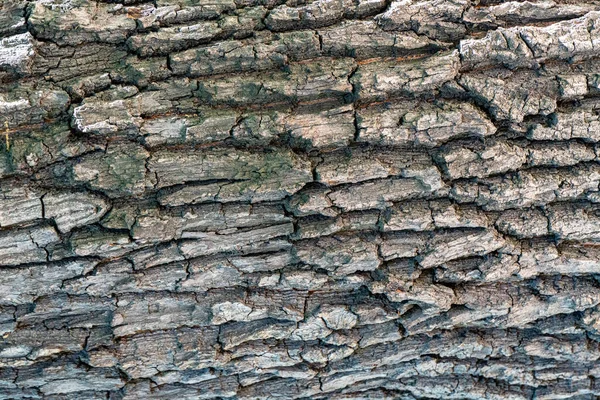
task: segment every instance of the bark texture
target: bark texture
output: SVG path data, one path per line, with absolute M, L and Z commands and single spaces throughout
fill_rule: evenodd
M 0 399 L 8 399 L 480 399 L 596 399 L 600 394 L 600 169 L 600 2 L 585 0 L 502 1 L 498 0 L 89 0 L 0 0 L 0 349 Z

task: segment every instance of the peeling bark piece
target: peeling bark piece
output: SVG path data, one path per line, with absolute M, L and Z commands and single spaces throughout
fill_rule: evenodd
M 24 228 L 19 230 L 3 231 L 0 235 L 0 265 L 15 265 L 38 262 L 43 262 L 48 260 L 48 254 L 45 247 L 51 244 L 59 242 L 59 238 L 55 230 L 51 227 L 42 227 Z
M 508 317 L 507 326 L 516 326 L 538 320 L 542 318 L 564 313 L 569 313 L 595 306 L 600 302 L 600 299 L 594 289 L 593 283 L 585 279 L 578 281 L 574 281 L 573 278 L 563 278 L 552 284 L 546 280 L 541 280 L 535 289 L 538 289 L 543 297 L 539 298 L 532 296 L 517 302 L 512 307 Z
M 159 376 L 153 377 L 153 381 L 154 380 L 161 385 L 182 383 L 185 384 L 196 384 L 213 379 L 218 377 L 213 373 L 211 373 L 209 369 L 201 369 L 199 370 L 185 370 L 181 372 L 177 371 L 173 371 L 167 372 Z
M 70 102 L 68 94 L 64 91 L 55 89 L 33 90 L 24 85 L 21 87 L 7 93 L 0 93 L 0 118 L 3 119 L 3 128 L 7 129 L 17 127 L 21 125 L 26 125 L 42 123 L 46 119 L 56 117 L 66 110 Z
M 491 31 L 482 39 L 468 39 L 460 42 L 460 53 L 465 63 L 465 66 L 472 68 L 498 64 L 511 68 L 526 67 L 533 68 L 539 65 L 535 59 L 535 55 L 529 46 L 529 42 L 524 40 L 521 30 L 518 28 L 505 29 L 499 27 L 497 30 Z
M 76 100 L 80 100 L 93 94 L 109 88 L 111 84 L 111 79 L 108 73 L 104 73 L 87 77 L 75 78 L 64 81 L 61 85 L 62 88 L 68 92 L 71 97 Z
M 377 17 L 378 22 L 384 30 L 393 31 L 406 31 L 411 30 L 419 34 L 445 41 L 455 41 L 462 38 L 466 33 L 466 28 L 462 20 L 463 14 L 470 5 L 469 1 L 465 0 L 430 0 L 426 1 L 410 0 L 399 0 L 392 2 L 389 9 L 384 13 Z
M 551 123 L 548 127 L 541 124 L 534 124 L 528 133 L 528 137 L 534 140 L 558 140 L 581 139 L 590 142 L 595 142 L 600 141 L 600 136 L 597 135 L 600 130 L 600 120 L 594 111 L 585 109 L 564 113 L 555 113 Z
M 576 142 L 564 142 L 562 143 L 535 143 L 528 149 L 529 155 L 528 159 L 528 164 L 532 166 L 553 166 L 558 167 L 575 165 L 581 162 L 593 161 L 597 157 L 592 146 Z
M 355 67 L 355 60 L 346 58 L 340 60 L 324 58 L 310 63 L 303 64 L 295 63 L 289 66 L 289 73 L 278 72 L 264 73 L 258 80 L 256 76 L 227 77 L 216 80 L 204 80 L 198 82 L 198 90 L 194 93 L 201 103 L 212 105 L 224 105 L 237 106 L 275 103 L 279 102 L 288 103 L 293 103 L 316 100 L 335 99 L 341 99 L 352 94 L 352 87 L 348 79 Z
M 244 273 L 248 273 L 272 271 L 280 270 L 291 264 L 295 263 L 296 257 L 287 250 L 280 252 L 255 255 L 251 255 L 240 257 L 230 257 L 226 260 L 232 264 L 236 269 Z
M 106 258 L 116 257 L 125 254 L 139 246 L 133 242 L 127 234 L 110 232 L 92 228 L 88 228 L 83 230 L 78 231 L 71 236 L 69 242 L 71 248 L 74 254 L 78 256 L 94 256 Z
M 299 242 L 295 245 L 297 257 L 303 262 L 332 272 L 337 275 L 346 275 L 354 273 L 358 271 L 374 271 L 379 267 L 380 263 L 377 252 L 377 246 L 375 242 L 350 236 L 337 236 L 320 238 L 314 241 L 305 241 Z
M 468 231 L 464 232 L 455 232 L 436 234 L 428 244 L 426 249 L 421 257 L 419 257 L 419 264 L 424 268 L 430 268 L 434 266 L 439 265 L 451 260 L 476 255 L 484 255 L 499 249 L 505 245 L 504 241 L 497 233 L 490 231 Z
M 312 28 L 316 28 L 335 24 L 345 18 L 364 16 L 375 13 L 381 10 L 385 7 L 385 2 L 381 0 L 360 0 L 356 2 L 345 0 L 318 0 L 304 6 L 295 8 L 284 5 L 277 7 L 270 12 L 265 21 L 266 26 L 271 30 L 276 31 L 283 31 L 295 29 Z
M 143 122 L 139 133 L 143 135 L 146 144 L 153 147 L 168 144 L 180 144 L 184 143 L 197 144 L 213 143 L 218 141 L 222 141 L 229 138 L 239 116 L 235 113 L 231 112 L 208 112 L 202 113 L 196 118 L 188 118 L 172 117 L 152 119 Z
M 294 237 L 298 239 L 316 238 L 322 236 L 330 235 L 344 231 L 375 231 L 379 230 L 379 212 L 375 211 L 359 211 L 345 214 L 342 214 L 335 218 L 319 219 L 313 219 L 309 218 L 298 222 Z
M 380 249 L 381 256 L 384 260 L 388 260 L 396 258 L 412 258 L 417 256 L 424 248 L 427 239 L 427 235 L 423 233 L 411 232 L 401 232 L 397 233 L 386 234 L 382 238 L 382 243 Z
M 339 330 L 352 329 L 356 324 L 358 319 L 356 315 L 344 307 L 339 307 L 328 306 L 321 308 L 318 316 L 321 317 L 329 329 L 335 330 Z
M 218 260 L 214 262 L 196 263 L 192 262 L 188 268 L 189 276 L 181 285 L 182 291 L 202 292 L 217 288 L 224 288 L 234 286 L 242 286 L 243 282 L 241 273 L 232 265 L 226 260 Z
M 125 400 L 131 400 L 139 398 L 152 399 L 172 398 L 189 399 L 195 398 L 205 399 L 235 396 L 236 392 L 233 388 L 237 385 L 237 379 L 233 376 L 225 376 L 205 381 L 182 386 L 178 383 L 161 385 L 159 389 L 152 389 L 149 383 L 133 383 L 128 386 L 126 393 L 123 398 Z
M 564 275 L 582 275 L 595 274 L 598 269 L 598 263 L 600 256 L 597 247 L 592 247 L 579 243 L 571 243 L 563 245 L 558 249 L 550 246 L 546 243 L 541 242 L 538 246 L 532 246 L 524 251 L 520 261 L 519 275 L 526 279 L 540 275 L 553 275 L 557 274 Z
M 429 206 L 435 227 L 438 228 L 488 228 L 490 225 L 490 221 L 487 215 L 475 206 L 471 205 L 458 205 L 454 204 L 448 200 L 436 200 L 429 202 Z
M 5 131 L 3 144 L 6 149 L 6 133 L 8 133 L 8 151 L 0 151 L 0 176 L 4 178 L 28 174 L 34 175 L 38 171 L 51 165 L 63 162 L 67 159 L 97 150 L 105 147 L 95 143 L 82 143 L 75 140 L 70 134 L 67 123 L 65 121 L 46 125 L 41 129 L 34 127 L 30 130 L 22 131 L 18 127 L 16 132 L 9 129 Z
M 26 4 L 21 0 L 6 0 L 3 4 L 3 12 L 0 18 L 0 37 L 10 36 L 25 31 L 25 10 Z
M 567 76 L 563 75 L 557 77 L 559 88 L 561 98 L 565 99 L 572 100 L 583 97 L 588 94 L 588 90 L 587 77 L 584 75 L 573 75 Z
M 150 17 L 152 21 L 157 23 L 161 26 L 168 26 L 196 20 L 213 19 L 218 18 L 222 13 L 226 13 L 235 10 L 236 6 L 235 1 L 223 0 L 213 1 L 208 4 L 201 4 L 191 3 L 187 1 L 159 1 L 156 3 L 157 7 L 154 12 L 151 13 Z
M 289 223 L 262 228 L 254 229 L 249 231 L 241 232 L 237 232 L 227 235 L 221 235 L 210 232 L 203 234 L 198 234 L 196 240 L 183 242 L 179 245 L 179 249 L 186 258 L 190 258 L 223 252 L 238 252 L 255 244 L 267 242 L 278 237 L 286 237 L 294 232 L 293 225 Z
M 84 104 L 76 108 L 73 112 L 73 124 L 76 129 L 84 133 L 104 134 L 115 133 L 122 131 L 136 131 L 140 123 L 139 115 L 136 119 L 127 111 L 126 103 L 122 100 L 116 100 L 110 103 L 90 104 Z
M 66 3 L 53 0 L 45 3 L 35 3 L 28 21 L 36 37 L 48 40 L 60 45 L 78 45 L 91 42 L 102 42 L 116 44 L 124 42 L 128 35 L 134 32 L 136 28 L 136 22 L 124 14 L 110 15 L 107 10 L 112 6 L 105 4 L 92 3 L 86 0 L 77 0 Z
M 284 111 L 252 113 L 244 115 L 242 119 L 232 130 L 232 138 L 241 145 L 267 145 L 280 141 L 297 150 L 303 150 L 309 152 L 315 149 L 321 149 L 328 151 L 343 147 L 352 142 L 356 134 L 354 109 L 351 105 L 329 107 L 325 109 L 307 103 L 306 106 L 301 106 L 295 109 Z
M 218 199 L 245 200 L 251 200 L 255 197 L 260 198 L 271 197 L 276 199 L 298 190 L 306 183 L 312 180 L 309 164 L 291 152 L 271 153 L 252 153 L 245 151 L 228 152 L 222 151 L 199 152 L 193 153 L 179 153 L 167 151 L 158 151 L 152 155 L 148 163 L 148 170 L 157 177 L 157 186 L 161 188 L 187 182 L 217 180 L 225 180 L 217 185 L 189 187 L 183 190 L 179 200 L 177 192 L 160 201 L 165 203 L 180 204 L 208 201 L 213 201 Z M 188 200 L 195 193 L 195 200 Z
M 97 299 L 86 296 L 75 296 L 71 297 L 63 293 L 40 298 L 35 310 L 31 312 L 18 317 L 19 322 L 25 327 L 30 328 L 41 328 L 41 325 L 45 325 L 49 330 L 59 330 L 64 328 L 76 330 L 79 328 L 86 328 L 93 329 L 97 327 L 104 328 L 109 325 L 114 305 L 112 299 Z M 90 343 L 91 347 L 96 345 L 94 338 Z M 43 356 L 41 351 L 35 355 Z
M 29 367 L 21 371 L 19 381 L 19 386 L 29 388 L 34 388 L 38 387 L 41 393 L 45 396 L 68 396 L 72 395 L 76 396 L 87 391 L 94 393 L 94 391 L 100 392 L 116 390 L 120 389 L 123 385 L 121 378 L 116 370 L 109 368 L 100 368 L 90 372 L 79 366 L 75 362 L 64 360 L 56 366 L 49 365 Z M 52 380 L 38 378 L 40 373 L 46 376 L 52 374 L 58 379 Z
M 43 46 L 37 46 L 35 50 L 35 56 L 32 68 L 33 73 L 45 75 L 45 79 L 54 82 L 60 82 L 75 78 L 80 78 L 85 79 L 86 76 L 102 73 L 112 72 L 116 68 L 120 67 L 122 60 L 127 57 L 127 52 L 119 47 L 104 43 L 88 43 L 84 46 L 62 46 L 49 42 L 45 41 Z
M 483 39 L 470 39 L 461 41 L 460 46 L 461 55 L 466 67 L 480 67 L 490 65 L 501 65 L 511 68 L 523 67 L 528 68 L 537 68 L 541 62 L 548 60 L 562 60 L 566 61 L 579 60 L 595 56 L 595 50 L 600 39 L 599 31 L 594 27 L 600 15 L 597 11 L 592 11 L 579 18 L 560 22 L 544 27 L 518 27 L 506 29 L 500 28 L 489 32 Z
M 563 19 L 570 19 L 582 16 L 588 12 L 594 10 L 593 4 L 565 4 L 551 0 L 533 1 L 508 1 L 500 4 L 487 7 L 470 7 L 463 16 L 465 22 L 478 26 L 492 28 L 509 25 L 524 24 Z
M 559 203 L 548 208 L 549 231 L 555 234 L 558 238 L 566 240 L 574 240 L 595 242 L 600 240 L 600 211 L 597 207 L 584 203 L 579 204 Z
M 317 166 L 316 171 L 319 181 L 327 185 L 332 186 L 347 183 L 356 183 L 364 181 L 398 175 L 406 177 L 413 177 L 417 171 L 429 170 L 432 165 L 431 159 L 427 155 L 414 151 L 395 152 L 391 151 L 377 151 L 377 149 L 356 150 L 346 152 L 337 152 L 327 155 L 322 162 Z
M 338 26 L 318 30 L 322 44 L 321 48 L 324 53 L 331 56 L 345 57 L 347 56 L 359 59 L 366 59 L 378 57 L 396 57 L 417 52 L 428 52 L 443 48 L 444 45 L 434 40 L 412 33 L 399 35 L 381 30 L 375 21 L 347 21 Z
M 336 216 L 337 212 L 331 208 L 332 204 L 328 196 L 330 189 L 322 188 L 316 189 L 304 189 L 294 194 L 286 204 L 286 208 L 296 216 L 304 216 L 320 214 L 331 217 Z
M 441 285 L 432 285 L 414 284 L 411 288 L 406 290 L 400 286 L 391 278 L 389 283 L 385 285 L 374 283 L 372 287 L 373 292 L 383 294 L 393 301 L 397 302 L 406 301 L 410 304 L 414 304 L 431 309 L 428 311 L 434 313 L 448 310 L 454 300 L 455 295 L 451 288 Z
M 431 210 L 426 202 L 405 202 L 399 204 L 391 209 L 384 218 L 383 227 L 384 231 L 404 230 L 423 231 L 433 229 L 434 225 Z
M 319 46 L 319 37 L 312 31 L 301 31 L 299 32 L 283 33 L 273 37 L 268 37 L 262 40 L 225 41 L 169 55 L 169 63 L 174 74 L 195 77 L 229 73 L 258 71 L 276 69 L 286 66 L 291 61 L 297 61 L 316 57 L 320 55 Z
M 111 197 L 117 197 L 125 195 L 138 195 L 144 192 L 145 188 L 146 169 L 145 164 L 149 154 L 143 147 L 129 143 L 121 143 L 117 144 L 110 144 L 104 154 L 94 153 L 83 158 L 70 167 L 72 178 L 75 183 L 81 183 L 93 189 L 102 191 Z M 65 172 L 56 170 L 58 174 Z
M 333 204 L 345 210 L 352 210 L 374 208 L 384 208 L 389 202 L 422 197 L 427 197 L 444 187 L 440 173 L 427 156 L 409 151 L 396 154 L 387 152 L 358 151 L 354 154 L 348 153 L 344 154 L 334 153 L 316 168 L 318 180 L 328 185 L 337 185 L 347 183 L 356 183 L 368 180 L 372 181 L 333 189 L 327 196 Z M 393 179 L 374 180 L 378 178 L 384 178 L 389 176 Z
M 512 80 L 473 75 L 463 75 L 459 80 L 459 84 L 467 90 L 476 102 L 487 108 L 495 120 L 507 120 L 519 123 L 523 121 L 526 116 L 533 115 L 549 115 L 557 108 L 556 98 L 551 95 L 558 90 L 552 87 L 556 84 L 540 79 L 528 79 L 528 73 L 518 74 Z
M 527 162 L 527 149 L 512 143 L 503 141 L 493 142 L 485 145 L 478 143 L 459 143 L 447 146 L 440 151 L 437 156 L 440 160 L 443 168 L 446 175 L 453 179 L 473 177 L 483 177 L 518 169 Z
M 456 138 L 469 137 L 484 137 L 492 135 L 496 132 L 496 128 L 483 113 L 468 103 L 453 103 L 447 102 L 439 106 L 432 106 L 426 103 L 418 103 L 413 107 L 408 107 L 404 105 L 396 106 L 371 107 L 357 112 L 358 134 L 358 141 L 387 146 L 417 146 L 434 147 Z
M 34 51 L 33 38 L 31 34 L 28 32 L 0 39 L 0 76 L 4 75 L 13 76 L 23 76 L 28 75 L 31 71 L 31 65 L 33 61 Z
M 149 242 L 166 241 L 174 239 L 202 237 L 205 232 L 216 232 L 220 234 L 225 234 L 245 228 L 256 226 L 268 226 L 279 223 L 288 222 L 289 218 L 284 215 L 283 207 L 279 206 L 257 205 L 230 205 L 209 204 L 201 206 L 172 212 L 161 212 L 157 210 L 141 210 L 137 215 L 131 229 L 132 237 L 139 242 Z
M 548 220 L 545 214 L 540 209 L 526 209 L 524 210 L 508 210 L 502 213 L 495 224 L 500 232 L 515 236 L 519 238 L 529 238 L 539 236 L 543 236 L 549 234 L 548 227 Z
M 120 62 L 119 67 L 115 71 L 111 72 L 111 81 L 116 82 L 134 85 L 139 88 L 146 88 L 153 82 L 166 80 L 172 76 L 172 72 L 168 69 L 168 61 L 166 57 L 160 58 L 148 58 L 144 59 L 136 56 L 131 56 Z
M 146 34 L 132 36 L 127 41 L 128 46 L 131 50 L 144 57 L 154 55 L 165 55 L 171 52 L 185 49 L 209 42 L 223 31 L 217 22 L 211 21 L 206 21 L 194 25 L 163 28 L 157 31 Z
M 125 261 L 116 261 L 96 266 L 95 270 L 95 274 L 78 277 L 70 279 L 63 284 L 65 291 L 70 294 L 78 294 L 83 295 L 87 294 L 93 296 L 106 297 L 116 293 L 123 291 L 135 290 L 135 278 L 132 276 L 133 270 L 130 264 Z
M 74 328 L 70 334 L 64 329 L 52 329 L 46 332 L 43 338 L 38 338 L 37 341 L 31 339 L 35 336 L 35 330 L 40 328 L 41 324 L 33 327 L 25 325 L 22 330 L 18 331 L 11 335 L 7 335 L 4 339 L 5 346 L 2 352 L 4 358 L 20 364 L 21 368 L 27 370 L 29 365 L 41 361 L 45 357 L 62 357 L 65 353 L 83 351 L 85 339 L 85 334 L 82 329 Z
M 305 291 L 287 290 L 280 290 L 282 291 L 264 289 L 264 290 L 257 289 L 248 293 L 248 297 L 244 299 L 244 304 L 253 310 L 249 314 L 233 315 L 227 317 L 228 320 L 243 320 L 247 318 L 254 320 L 265 318 L 270 318 L 287 321 L 293 321 L 297 322 L 302 320 L 304 307 L 307 295 Z
M 263 146 L 271 144 L 274 140 L 281 139 L 286 140 L 285 133 L 282 126 L 277 120 L 278 112 L 261 112 L 257 113 L 251 113 L 242 117 L 238 124 L 231 130 L 231 134 L 234 140 L 241 145 L 253 146 Z
M 580 343 L 574 344 L 573 343 L 572 350 L 565 351 L 560 349 L 561 345 L 560 340 L 545 335 L 540 338 L 540 341 L 536 343 L 529 341 L 525 346 L 525 353 L 534 356 L 540 356 L 561 361 L 566 360 L 572 360 L 577 359 L 580 363 L 597 359 L 597 355 L 593 353 L 591 355 L 581 351 L 583 350 Z M 584 390 L 582 387 L 580 390 Z
M 167 264 L 173 262 L 183 261 L 184 257 L 175 243 L 169 243 L 171 244 L 160 245 L 152 248 L 148 248 L 133 252 L 127 258 L 133 263 L 134 269 L 141 270 L 164 264 Z
M 292 322 L 280 322 L 267 319 L 263 319 L 246 323 L 236 323 L 225 326 L 221 331 L 219 337 L 220 342 L 224 344 L 223 349 L 230 350 L 246 342 L 255 340 L 276 339 L 281 340 L 289 337 L 292 332 L 295 328 L 296 324 Z
M 291 140 L 291 145 L 295 147 L 306 148 L 340 148 L 348 145 L 355 135 L 354 116 L 354 111 L 352 106 L 349 105 L 316 113 L 304 113 L 294 114 L 288 117 L 280 116 L 280 121 Z
M 417 198 L 428 197 L 433 193 L 432 187 L 428 186 L 418 179 L 387 179 L 364 183 L 355 184 L 349 187 L 333 190 L 328 196 L 333 205 L 341 208 L 346 211 L 376 208 L 382 209 L 388 207 L 393 201 L 400 201 Z
M 3 304 L 23 304 L 32 302 L 37 297 L 54 293 L 59 292 L 64 281 L 87 273 L 91 271 L 95 263 L 87 261 L 68 261 L 70 262 L 44 264 L 3 270 L 0 276 L 0 285 L 3 295 L 0 301 Z M 2 265 L 9 265 L 7 256 L 3 255 Z M 29 255 L 30 259 L 23 262 L 33 262 L 41 260 L 34 260 L 33 255 Z M 44 233 L 39 231 L 34 234 L 40 235 Z
M 529 171 L 521 171 L 505 177 L 498 177 L 482 180 L 479 184 L 463 183 L 456 184 L 450 192 L 450 196 L 460 202 L 469 202 L 474 201 L 487 210 L 502 210 L 513 208 L 544 205 L 554 201 L 574 200 L 584 198 L 587 193 L 597 193 L 600 180 L 600 170 L 596 164 L 578 166 L 567 169 L 541 169 Z
M 117 86 L 113 90 L 85 100 L 82 105 L 75 108 L 72 115 L 71 123 L 74 128 L 81 132 L 96 135 L 118 135 L 137 134 L 144 118 L 167 113 L 172 110 L 174 103 L 182 97 L 191 97 L 194 86 L 186 78 L 184 80 L 172 80 L 166 83 L 158 83 L 157 85 L 160 90 L 138 93 L 139 91 L 136 87 L 128 86 Z
M 210 309 L 209 305 L 196 304 L 195 296 L 183 294 L 165 296 L 157 294 L 146 294 L 141 297 L 122 296 L 117 303 L 117 307 L 111 324 L 117 337 L 128 336 L 147 331 L 167 329 L 178 327 L 185 327 L 204 326 L 208 325 Z
M 185 328 L 178 331 L 165 331 L 124 338 L 121 342 L 119 352 L 121 364 L 126 372 L 135 378 L 152 377 L 158 369 L 166 370 L 180 368 L 195 368 L 199 370 L 210 366 L 216 357 L 216 350 L 213 346 L 217 343 L 218 329 L 214 327 L 187 329 Z M 179 342 L 182 346 L 173 357 L 169 355 L 174 345 Z
M 159 293 L 151 294 L 146 294 L 142 297 L 123 296 L 118 303 L 112 323 L 117 336 L 127 336 L 146 331 L 170 329 L 178 327 L 199 327 L 224 324 L 230 321 L 253 321 L 268 318 L 297 321 L 301 319 L 298 314 L 303 303 L 303 296 L 290 292 L 277 293 L 273 292 L 257 292 L 252 294 L 246 299 L 242 300 L 242 292 L 230 290 L 211 293 L 185 294 L 174 294 L 167 296 Z
M 79 227 L 98 222 L 109 209 L 109 204 L 101 197 L 84 193 L 63 193 L 57 194 L 51 193 L 45 195 L 42 200 L 45 212 L 45 218 L 53 218 L 60 232 L 65 233 L 71 231 L 74 227 Z
M 16 187 L 3 189 L 0 193 L 0 227 L 4 228 L 8 226 L 43 218 L 43 208 L 41 198 L 43 194 L 26 187 Z
M 187 276 L 186 265 L 182 263 L 168 265 L 166 266 L 161 266 L 143 271 L 134 274 L 134 284 L 121 290 L 120 286 L 116 288 L 115 292 L 124 292 L 165 291 L 176 291 L 181 283 Z
M 453 80 L 457 76 L 460 62 L 457 51 L 452 51 L 423 59 L 400 62 L 387 62 L 373 63 L 361 65 L 351 79 L 352 84 L 359 89 L 357 94 L 360 101 L 384 101 L 393 96 L 404 95 L 413 96 L 436 92 L 446 83 Z
M 474 210 L 466 208 L 460 210 L 456 207 L 446 205 L 446 207 L 440 203 L 429 204 L 423 201 L 409 201 L 398 203 L 393 207 L 386 210 L 383 217 L 382 226 L 383 231 L 409 230 L 414 231 L 421 231 L 432 230 L 436 228 L 477 227 L 487 227 L 485 219 Z
M 144 122 L 142 128 L 140 129 L 140 133 L 145 136 L 145 140 L 148 145 L 153 146 L 164 144 L 185 142 L 189 140 L 187 136 L 188 125 L 195 123 L 186 119 L 174 117 L 169 118 L 161 118 Z M 216 137 L 223 138 L 229 136 L 229 132 L 227 131 Z M 189 141 L 193 142 L 196 140 L 192 139 Z M 233 123 L 235 123 L 235 119 L 233 119 Z M 202 143 L 202 139 L 198 142 Z

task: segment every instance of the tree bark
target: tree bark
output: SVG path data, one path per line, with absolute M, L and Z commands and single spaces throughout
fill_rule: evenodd
M 5 0 L 0 5 L 0 262 L 0 399 L 522 399 L 596 399 L 600 394 L 596 381 L 600 373 L 600 159 L 600 2 L 583 0 L 502 1 L 498 0 L 118 0 Z

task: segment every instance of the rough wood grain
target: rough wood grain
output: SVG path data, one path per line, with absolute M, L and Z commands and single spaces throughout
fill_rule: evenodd
M 587 0 L 0 0 L 0 399 L 406 399 L 600 399 L 600 103 L 600 1 Z

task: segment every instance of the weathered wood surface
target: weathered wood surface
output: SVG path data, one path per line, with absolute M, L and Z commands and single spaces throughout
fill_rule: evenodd
M 364 399 L 594 399 L 600 397 L 600 148 L 600 2 L 585 0 L 502 1 L 498 0 L 37 0 L 0 0 L 0 399 Z

